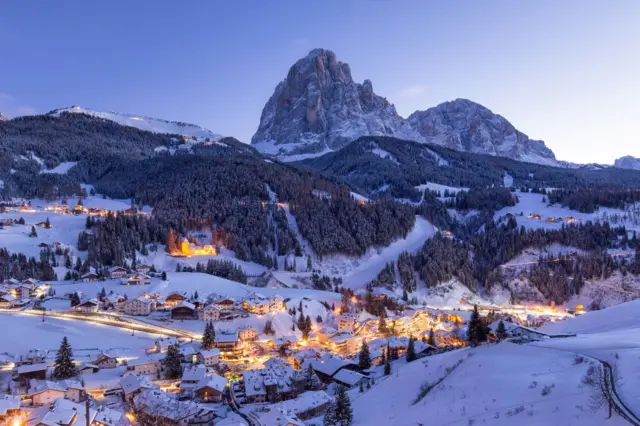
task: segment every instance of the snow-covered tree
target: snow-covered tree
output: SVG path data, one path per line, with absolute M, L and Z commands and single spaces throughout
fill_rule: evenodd
M 182 376 L 181 355 L 180 356 L 179 348 L 177 344 L 173 345 L 169 345 L 166 356 L 163 361 L 165 372 L 165 376 L 169 379 L 177 379 Z
M 409 340 L 406 354 L 406 358 L 407 362 L 411 362 L 417 359 L 417 355 L 415 351 L 415 340 L 413 336 L 410 336 Z
M 366 342 L 367 341 L 363 341 L 359 354 L 359 368 L 362 370 L 366 370 L 370 368 L 371 366 L 371 361 L 369 348 Z
M 502 320 L 501 320 L 498 325 L 496 329 L 496 336 L 499 341 L 500 341 L 506 338 L 507 336 L 506 328 Z
M 57 353 L 54 366 L 53 378 L 58 380 L 67 379 L 76 376 L 78 372 L 73 363 L 73 356 L 72 349 L 68 341 L 66 336 L 64 336 Z

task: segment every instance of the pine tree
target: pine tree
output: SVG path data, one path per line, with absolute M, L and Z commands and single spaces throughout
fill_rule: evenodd
M 336 412 L 337 425 L 342 426 L 351 426 L 353 419 L 353 414 L 349 396 L 344 386 L 339 385 L 336 390 L 336 399 L 335 403 L 336 407 L 335 414 Z
M 162 281 L 166 281 L 167 279 L 167 275 L 165 271 L 163 271 L 161 277 Z
M 307 390 L 312 389 L 316 389 L 320 384 L 319 380 L 311 364 L 310 363 L 305 372 L 305 387 Z
M 415 340 L 413 336 L 410 336 L 409 340 L 406 354 L 406 358 L 407 362 L 411 362 L 417 359 L 417 356 L 415 350 Z
M 74 307 L 80 304 L 81 302 L 80 298 L 77 292 L 75 292 L 71 294 L 70 299 L 70 303 L 72 307 Z
M 57 380 L 68 379 L 77 375 L 78 373 L 73 363 L 73 359 L 72 349 L 68 341 L 66 336 L 64 336 L 56 356 L 54 367 L 53 378 Z
M 360 370 L 366 370 L 370 368 L 371 366 L 371 361 L 369 348 L 366 342 L 367 341 L 363 341 L 359 354 L 359 366 Z
M 92 227 L 91 216 L 87 216 L 86 219 L 85 223 L 85 227 L 86 229 L 90 229 Z
M 386 350 L 385 355 L 384 374 L 385 375 L 390 375 L 391 373 L 390 354 L 390 349 L 388 344 Z
M 496 329 L 496 336 L 499 341 L 500 341 L 506 338 L 507 336 L 506 328 L 502 320 L 501 320 L 498 325 Z
M 486 326 L 484 322 L 480 317 L 478 310 L 477 305 L 474 305 L 474 309 L 471 316 L 468 326 L 467 335 L 468 340 L 471 345 L 476 346 L 481 343 L 486 341 L 488 332 Z
M 215 347 L 215 337 L 214 333 L 213 325 L 211 322 L 207 322 L 205 326 L 205 329 L 203 334 L 202 343 L 203 348 L 207 350 Z
M 364 392 L 364 388 L 363 381 L 360 381 L 359 386 L 359 392 L 362 393 Z
M 38 234 L 37 233 L 34 225 L 32 225 L 30 235 L 29 233 L 29 237 L 30 237 L 34 238 L 38 236 Z
M 428 339 L 427 344 L 432 345 L 430 346 L 436 347 L 436 342 L 434 329 L 432 327 L 430 330 Z
M 321 315 L 317 315 L 316 319 L 316 323 L 322 323 L 322 319 Z
M 336 414 L 336 406 L 335 402 L 330 402 L 332 403 L 329 403 L 325 412 L 323 420 L 323 426 L 337 426 L 339 425 Z
M 275 332 L 273 328 L 271 320 L 267 320 L 265 323 L 264 327 L 263 332 L 265 335 L 271 335 L 275 334 Z
M 51 225 L 48 217 L 47 216 L 45 223 L 45 227 L 46 229 L 50 229 L 51 227 Z
M 169 345 L 166 356 L 163 361 L 165 372 L 165 376 L 169 379 L 177 379 L 182 376 L 181 357 L 178 345 L 177 344 L 173 345 Z
M 309 315 L 307 315 L 305 319 L 305 328 L 303 331 L 303 336 L 307 339 L 312 330 L 312 324 L 311 319 Z

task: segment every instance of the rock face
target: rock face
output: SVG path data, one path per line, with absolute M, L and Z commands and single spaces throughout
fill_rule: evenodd
M 419 133 L 423 141 L 440 145 L 453 149 L 461 151 L 502 156 L 522 161 L 553 165 L 558 164 L 553 153 L 542 141 L 532 140 L 526 135 L 515 128 L 510 122 L 481 105 L 465 99 L 457 99 L 450 102 L 446 102 L 425 111 L 416 111 L 408 119 L 409 124 Z
M 632 156 L 623 156 L 623 157 L 616 159 L 614 163 L 614 167 L 620 168 L 640 170 L 640 159 Z
M 371 81 L 365 80 L 361 85 L 353 81 L 349 65 L 338 60 L 333 52 L 323 49 L 315 49 L 292 66 L 285 80 L 278 84 L 273 94 L 263 109 L 259 127 L 251 142 L 262 152 L 291 159 L 300 158 L 300 154 L 311 156 L 338 149 L 360 136 L 369 135 L 392 135 L 412 139 L 418 136 L 397 113 L 394 106 L 384 98 L 375 94 Z
M 289 161 L 317 156 L 340 148 L 361 136 L 392 136 L 398 138 L 443 145 L 457 150 L 508 157 L 518 160 L 553 165 L 558 165 L 554 155 L 541 141 L 532 140 L 517 130 L 505 119 L 482 106 L 467 100 L 460 99 L 442 104 L 428 110 L 415 112 L 406 120 L 398 115 L 394 106 L 384 98 L 375 94 L 371 81 L 367 80 L 360 84 L 354 82 L 348 64 L 339 61 L 332 51 L 321 49 L 315 49 L 291 67 L 285 80 L 278 84 L 273 94 L 263 109 L 258 129 L 251 141 L 259 151 Z

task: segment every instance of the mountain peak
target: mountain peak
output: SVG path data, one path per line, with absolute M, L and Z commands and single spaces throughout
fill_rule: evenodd
M 340 148 L 358 137 L 365 136 L 404 135 L 404 121 L 397 113 L 394 106 L 384 98 L 374 93 L 372 81 L 366 80 L 361 84 L 353 81 L 349 65 L 339 60 L 331 50 L 317 48 L 310 51 L 308 55 L 295 62 L 284 80 L 278 84 L 273 94 L 263 109 L 259 127 L 251 142 L 262 152 L 290 160 L 298 159 L 302 156 L 312 156 Z M 414 132 L 411 136 L 419 136 Z
M 1 111 L 0 114 L 0 121 L 7 121 L 8 119 L 7 115 L 6 117 Z
M 615 160 L 614 165 L 615 167 L 620 168 L 640 170 L 640 159 L 632 156 L 624 156 Z

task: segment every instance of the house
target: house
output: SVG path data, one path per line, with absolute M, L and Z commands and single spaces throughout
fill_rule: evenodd
M 21 415 L 21 406 L 20 404 L 21 400 L 20 396 L 16 395 L 12 395 L 0 394 L 0 422 L 6 421 L 9 417 Z
M 125 401 L 131 401 L 132 398 L 139 393 L 144 389 L 149 389 L 153 387 L 153 385 L 146 377 L 142 376 L 142 377 L 134 375 L 126 375 L 120 379 L 120 386 L 123 390 Z
M 185 369 L 183 372 L 182 379 L 180 383 L 180 390 L 184 391 L 188 391 L 195 390 L 196 386 L 205 378 L 207 374 L 207 370 L 206 366 L 202 365 L 195 365 Z
M 175 337 L 166 337 L 168 338 L 163 338 L 155 340 L 153 351 L 156 353 L 166 353 L 169 347 L 169 346 L 180 345 L 180 341 Z
M 171 308 L 171 318 L 175 320 L 198 320 L 198 314 L 195 305 L 185 301 L 184 301 Z
M 346 331 L 344 330 L 352 331 L 354 327 L 357 320 L 358 315 L 354 313 L 346 312 L 338 316 L 338 330 L 341 331 Z
M 96 408 L 96 414 L 92 424 L 92 426 L 130 426 L 131 424 L 125 413 L 120 411 L 109 408 L 105 406 L 101 406 Z
M 34 287 L 38 286 L 39 282 L 38 280 L 31 278 L 27 278 L 21 282 L 22 285 L 27 286 Z
M 228 351 L 232 351 L 236 350 L 239 346 L 238 331 L 221 330 L 217 332 L 214 340 L 214 344 L 216 348 L 224 352 Z
M 317 330 L 315 334 L 316 338 L 316 340 L 320 343 L 326 344 L 330 338 L 338 333 L 338 331 L 332 327 L 326 326 Z
M 203 320 L 207 322 L 214 321 L 219 321 L 220 319 L 222 308 L 219 306 L 215 304 L 211 304 L 206 306 L 205 306 L 203 310 Z
M 245 399 L 247 403 L 276 402 L 297 397 L 301 393 L 303 392 L 306 379 L 304 375 L 304 371 L 294 371 L 292 367 L 287 365 L 287 366 L 244 371 L 243 376 Z
M 245 341 L 255 341 L 257 338 L 257 332 L 254 328 L 250 326 L 245 326 L 247 327 L 242 327 L 238 329 L 238 336 L 240 340 Z
M 195 387 L 195 397 L 203 402 L 220 402 L 223 400 L 224 394 L 228 381 L 227 379 L 216 374 L 213 374 L 202 379 Z
M 14 304 L 17 298 L 14 296 L 7 294 L 0 294 L 0 308 L 10 308 L 15 305 Z
M 100 367 L 94 364 L 88 363 L 82 363 L 78 368 L 79 373 L 84 375 L 85 374 L 90 374 L 97 373 L 100 369 Z
M 124 302 L 120 305 L 120 310 L 125 314 L 135 316 L 147 316 L 151 314 L 155 309 L 155 301 L 150 299 L 140 297 L 135 299 Z
M 84 402 L 87 398 L 87 393 L 81 383 L 75 380 L 67 380 L 55 381 L 39 380 L 31 385 L 27 394 L 32 401 L 32 405 L 39 406 L 50 404 L 57 399 L 62 398 L 75 402 Z
M 92 272 L 89 272 L 84 274 L 80 277 L 83 282 L 88 282 L 97 281 L 99 277 L 98 276 L 96 273 Z
M 280 407 L 271 408 L 271 409 L 260 417 L 260 424 L 272 426 L 304 426 L 304 423 L 293 414 L 288 412 Z
M 325 412 L 332 399 L 325 391 L 319 390 L 314 391 L 306 391 L 294 399 L 288 400 L 266 407 L 270 412 L 274 410 L 279 410 L 284 413 L 288 413 L 288 416 L 295 416 L 296 421 L 305 420 L 320 416 L 321 414 Z M 264 417 L 261 417 L 261 422 L 263 421 Z M 262 423 L 265 424 L 272 424 L 270 423 Z
M 340 357 L 329 354 L 327 354 L 320 359 L 312 362 L 311 365 L 320 380 L 325 383 L 329 383 L 332 379 L 334 375 L 342 369 L 357 370 L 357 364 L 350 360 L 346 360 Z
M 91 364 L 95 365 L 102 369 L 109 369 L 116 368 L 118 363 L 117 357 L 113 357 L 103 353 L 103 354 L 99 355 Z
M 54 425 L 65 426 L 82 426 L 87 425 L 98 426 L 95 421 L 97 411 L 93 409 L 89 409 L 87 414 L 86 404 L 82 404 L 61 398 L 56 400 L 51 404 L 51 408 L 37 425 L 50 426 Z
M 221 298 L 221 299 L 214 302 L 216 306 L 220 307 L 223 311 L 226 310 L 232 310 L 235 304 L 235 299 L 227 297 L 224 298 Z
M 48 368 L 46 361 L 41 363 L 31 364 L 27 364 L 21 365 L 13 369 L 13 379 L 21 383 L 26 384 L 30 379 L 45 380 Z
M 550 337 L 548 334 L 526 327 L 506 321 L 503 322 L 508 337 L 521 337 L 525 339 L 532 340 L 541 340 Z M 494 321 L 489 327 L 495 335 L 498 325 L 500 321 Z
M 136 271 L 141 274 L 148 274 L 152 268 L 152 267 L 148 265 L 143 264 L 141 265 L 136 266 Z
M 171 397 L 165 392 L 155 389 L 142 389 L 132 400 L 132 406 L 135 412 L 139 424 L 146 425 L 178 426 L 189 425 L 214 425 L 215 413 L 212 409 L 191 401 L 180 401 Z
M 250 313 L 258 315 L 262 315 L 266 314 L 270 312 L 270 303 L 268 299 L 263 299 L 256 297 L 252 297 L 243 301 L 243 309 Z
M 127 270 L 122 267 L 116 266 L 109 269 L 109 277 L 112 279 L 121 279 L 126 277 L 127 275 Z
M 369 377 L 357 372 L 346 369 L 342 369 L 333 376 L 333 381 L 342 385 L 349 389 L 359 387 L 361 383 L 364 387 L 369 381 Z
M 271 313 L 274 313 L 285 310 L 286 308 L 284 301 L 280 296 L 276 295 L 269 297 L 269 301 L 270 305 L 269 308 Z
M 210 367 L 218 364 L 219 360 L 220 350 L 215 348 L 208 350 L 202 350 L 198 352 L 197 357 L 198 362 L 208 367 Z
M 186 300 L 186 296 L 185 293 L 177 292 L 171 292 L 165 299 L 164 306 L 169 307 L 173 307 Z
M 135 274 L 121 281 L 122 286 L 123 285 L 146 285 L 151 284 L 151 279 L 152 278 L 147 275 L 141 274 Z
M 92 312 L 98 312 L 100 304 L 97 299 L 89 299 L 82 302 L 74 308 L 76 311 L 89 313 Z
M 16 361 L 17 366 L 28 364 L 36 364 L 45 363 L 47 355 L 47 350 L 32 349 L 27 352 L 20 355 Z
M 130 360 L 126 362 L 127 366 L 127 370 L 132 372 L 135 374 L 149 375 L 153 374 L 157 374 L 161 371 L 162 367 L 161 361 L 164 357 L 164 355 L 157 354 L 138 358 L 134 360 Z

